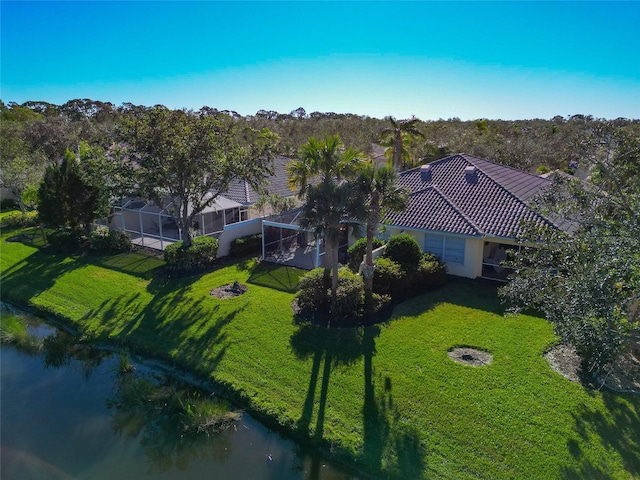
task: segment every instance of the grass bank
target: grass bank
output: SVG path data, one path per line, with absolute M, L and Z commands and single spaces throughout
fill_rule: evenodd
M 0 265 L 3 299 L 54 314 L 78 328 L 85 336 L 100 341 L 111 341 L 167 359 L 223 386 L 252 411 L 377 476 L 401 478 L 634 478 L 640 476 L 640 398 L 588 390 L 551 371 L 540 354 L 554 341 L 550 326 L 540 319 L 526 316 L 505 319 L 493 288 L 473 283 L 455 282 L 440 290 L 398 305 L 389 324 L 360 329 L 328 330 L 295 323 L 290 303 L 301 271 L 247 262 L 223 264 L 211 273 L 180 279 L 167 279 L 153 274 L 163 261 L 137 253 L 104 257 L 71 257 L 41 253 L 35 246 L 5 240 L 18 232 L 4 232 L 1 237 Z M 460 345 L 473 346 L 491 352 L 494 361 L 488 366 L 475 368 L 455 363 L 446 355 L 449 348 Z M 250 288 L 243 296 L 221 300 L 208 295 L 210 290 L 237 280 Z

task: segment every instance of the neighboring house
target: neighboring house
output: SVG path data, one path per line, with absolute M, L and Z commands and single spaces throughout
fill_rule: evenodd
M 247 220 L 260 218 L 261 214 L 253 206 L 260 196 L 246 181 L 237 180 L 232 182 L 228 191 L 218 196 L 213 204 L 197 215 L 193 225 L 200 235 L 214 236 L 220 239 L 219 254 L 224 255 L 228 253 L 228 245 L 234 238 L 260 232 L 261 226 L 258 220 L 246 226 Z M 143 198 L 127 198 L 114 207 L 114 214 L 102 223 L 112 228 L 121 229 L 129 233 L 134 243 L 163 251 L 166 246 L 182 239 L 174 214 L 175 210 L 172 197 L 166 196 L 161 207 Z M 288 187 L 286 165 L 290 159 L 280 156 L 273 160 L 274 173 L 267 178 L 266 193 L 274 193 L 284 196 L 291 196 L 295 194 Z M 226 230 L 234 232 L 223 235 Z
M 286 166 L 292 160 L 283 156 L 278 156 L 273 161 L 273 174 L 268 177 L 265 187 L 266 194 L 276 194 L 285 197 L 292 197 L 296 195 L 296 191 L 292 190 L 288 184 L 288 174 Z M 252 206 L 257 202 L 261 195 L 261 193 L 252 188 L 246 181 L 236 180 L 232 182 L 228 191 L 224 193 L 225 197 L 242 205 L 248 210 L 248 218 L 255 218 L 263 216 L 263 212 L 258 211 Z
M 181 233 L 174 215 L 175 209 L 171 196 L 166 196 L 161 207 L 143 198 L 128 198 L 123 200 L 121 204 L 113 206 L 113 214 L 103 223 L 111 228 L 121 229 L 129 234 L 134 243 L 147 247 L 163 250 L 170 244 L 182 240 Z M 227 225 L 238 223 L 248 219 L 247 208 L 239 203 L 222 196 L 218 196 L 212 205 L 196 216 L 193 227 L 202 235 L 219 237 Z
M 450 274 L 463 277 L 474 278 L 480 277 L 504 280 L 509 272 L 498 264 L 506 258 L 509 249 L 517 248 L 516 237 L 523 221 L 555 225 L 530 209 L 530 202 L 539 193 L 551 184 L 550 180 L 509 167 L 465 154 L 457 154 L 399 174 L 398 184 L 409 189 L 410 197 L 407 209 L 403 212 L 393 212 L 385 218 L 382 236 L 387 238 L 402 232 L 412 235 L 426 252 L 431 252 L 445 263 Z

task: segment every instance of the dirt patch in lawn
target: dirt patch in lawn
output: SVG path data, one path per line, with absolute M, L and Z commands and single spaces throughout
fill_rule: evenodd
M 224 299 L 236 297 L 241 295 L 245 293 L 249 289 L 246 285 L 236 282 L 224 285 L 214 289 L 210 291 L 210 295 L 220 299 Z
M 490 353 L 470 347 L 457 347 L 448 351 L 448 356 L 459 363 L 471 366 L 484 366 L 490 364 L 494 358 Z
M 623 354 L 598 377 L 594 379 L 583 371 L 580 359 L 572 345 L 559 344 L 553 347 L 543 355 L 554 371 L 574 382 L 584 384 L 591 387 L 598 388 L 605 387 L 615 391 L 640 394 L 640 359 L 629 352 Z

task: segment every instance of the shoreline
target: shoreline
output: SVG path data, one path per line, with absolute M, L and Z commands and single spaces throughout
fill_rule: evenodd
M 117 354 L 125 348 L 136 362 L 147 368 L 156 369 L 189 385 L 220 397 L 229 402 L 235 407 L 247 414 L 268 429 L 320 455 L 350 475 L 354 475 L 360 478 L 376 478 L 375 475 L 355 467 L 355 462 L 342 456 L 338 456 L 329 449 L 322 448 L 282 425 L 273 418 L 259 410 L 249 407 L 233 389 L 212 380 L 208 380 L 191 369 L 179 365 L 165 359 L 161 355 L 150 353 L 141 353 L 136 347 L 130 349 L 130 345 L 123 345 L 116 341 L 110 342 L 103 342 L 88 340 L 82 340 L 79 329 L 70 324 L 68 320 L 56 315 L 31 306 L 23 306 L 1 299 L 0 308 L 6 308 L 15 314 L 25 313 L 38 318 L 44 322 L 74 337 L 77 343 L 81 343 L 101 351 Z

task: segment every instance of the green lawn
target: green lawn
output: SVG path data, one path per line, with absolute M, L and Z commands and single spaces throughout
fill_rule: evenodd
M 442 289 L 398 305 L 389 323 L 364 329 L 324 329 L 295 323 L 290 305 L 301 270 L 245 262 L 224 264 L 211 273 L 173 281 L 152 274 L 162 261 L 139 254 L 76 258 L 40 253 L 35 247 L 5 240 L 16 232 L 4 232 L 0 240 L 1 297 L 16 303 L 33 306 L 68 320 L 90 338 L 115 341 L 172 361 L 218 383 L 247 408 L 375 475 L 402 478 L 537 478 L 640 478 L 640 398 L 588 390 L 551 371 L 540 353 L 554 341 L 551 327 L 541 319 L 525 316 L 505 319 L 493 287 L 469 282 L 453 282 Z M 456 364 L 447 357 L 447 349 L 459 345 L 475 346 L 493 353 L 493 364 L 478 368 Z M 250 286 L 246 295 L 221 301 L 208 295 L 211 289 L 237 280 Z

